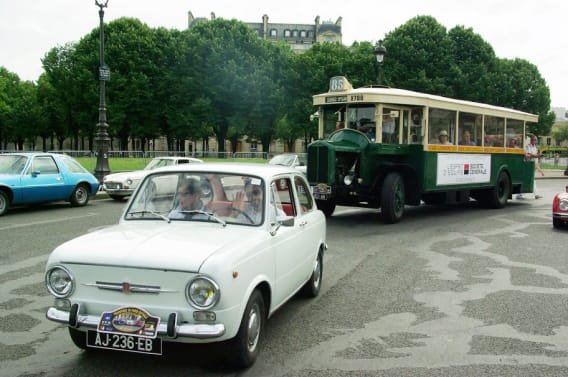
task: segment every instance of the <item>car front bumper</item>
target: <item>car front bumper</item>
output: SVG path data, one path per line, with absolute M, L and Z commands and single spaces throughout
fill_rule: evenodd
M 167 322 L 160 322 L 157 331 L 158 336 L 165 337 L 173 339 L 178 338 L 211 339 L 218 338 L 225 334 L 225 326 L 222 324 L 198 324 L 178 323 L 177 319 L 178 317 L 176 313 L 172 313 Z M 100 316 L 86 315 L 79 314 L 79 305 L 73 305 L 70 312 L 51 307 L 47 310 L 46 315 L 47 319 L 56 322 L 68 325 L 75 328 L 85 327 L 86 328 L 96 329 L 100 321 Z

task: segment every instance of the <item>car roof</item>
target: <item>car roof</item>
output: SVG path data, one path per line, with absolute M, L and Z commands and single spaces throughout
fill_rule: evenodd
M 242 163 L 236 162 L 232 163 L 216 162 L 206 162 L 208 163 L 198 164 L 180 165 L 163 167 L 153 170 L 153 174 L 166 171 L 185 172 L 215 172 L 259 176 L 263 178 L 268 179 L 276 175 L 290 174 L 301 175 L 301 174 L 297 169 L 285 166 L 256 163 Z
M 42 152 L 11 152 L 9 153 L 4 153 L 0 154 L 0 156 L 4 155 L 13 156 L 24 156 L 28 157 L 39 156 L 46 156 L 46 155 L 50 156 L 71 157 L 71 156 L 64 154 L 60 153 Z

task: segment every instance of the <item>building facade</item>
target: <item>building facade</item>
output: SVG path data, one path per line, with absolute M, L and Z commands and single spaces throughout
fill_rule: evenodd
M 319 16 L 316 16 L 313 24 L 281 23 L 273 23 L 269 22 L 269 18 L 266 14 L 262 16 L 261 22 L 246 22 L 246 25 L 254 31 L 262 39 L 274 41 L 282 41 L 288 43 L 293 51 L 297 53 L 301 53 L 312 47 L 314 43 L 323 42 L 335 42 L 342 43 L 342 17 L 339 17 L 336 22 L 328 21 L 321 21 Z M 204 17 L 194 17 L 192 12 L 188 12 L 188 29 L 199 23 L 209 20 Z M 212 12 L 210 18 L 211 21 L 216 18 L 215 14 Z

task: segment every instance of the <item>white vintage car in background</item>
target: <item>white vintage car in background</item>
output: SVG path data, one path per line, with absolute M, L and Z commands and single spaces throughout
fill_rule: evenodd
M 45 277 L 47 288 L 55 298 L 55 304 L 47 310 L 47 319 L 68 325 L 71 340 L 79 347 L 85 349 L 99 348 L 161 355 L 163 342 L 200 343 L 223 342 L 229 349 L 224 355 L 235 367 L 249 367 L 257 357 L 259 340 L 263 335 L 266 320 L 284 303 L 299 292 L 310 297 L 318 296 L 322 282 L 323 258 L 326 247 L 326 220 L 322 212 L 317 209 L 304 175 L 292 168 L 265 164 L 206 164 L 179 165 L 155 170 L 147 175 L 127 205 L 118 224 L 71 240 L 56 248 L 48 258 Z
M 293 167 L 300 171 L 305 175 L 307 174 L 307 168 L 306 164 L 305 157 L 297 154 L 289 153 L 285 153 L 276 155 L 267 162 L 272 165 L 276 165 L 287 166 Z
M 103 189 L 113 200 L 122 201 L 132 194 L 140 182 L 151 170 L 162 167 L 182 164 L 197 163 L 203 163 L 203 161 L 196 158 L 174 156 L 172 157 L 156 157 L 151 160 L 143 170 L 132 171 L 115 173 L 106 175 L 103 179 Z

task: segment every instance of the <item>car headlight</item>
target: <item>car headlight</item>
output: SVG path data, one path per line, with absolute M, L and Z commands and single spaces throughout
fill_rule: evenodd
M 564 200 L 560 200 L 559 205 L 559 209 L 563 211 L 568 211 L 568 199 L 562 199 Z
M 63 298 L 68 297 L 73 293 L 75 283 L 74 278 L 70 271 L 65 268 L 61 266 L 56 266 L 47 271 L 45 278 L 46 280 L 46 286 L 49 292 L 53 295 L 59 298 Z
M 132 179 L 127 179 L 126 182 L 129 186 L 132 185 L 133 181 Z
M 219 301 L 220 295 L 220 291 L 218 285 L 210 278 L 203 276 L 198 276 L 189 282 L 186 287 L 186 296 L 189 303 L 199 309 L 208 309 L 214 306 Z

